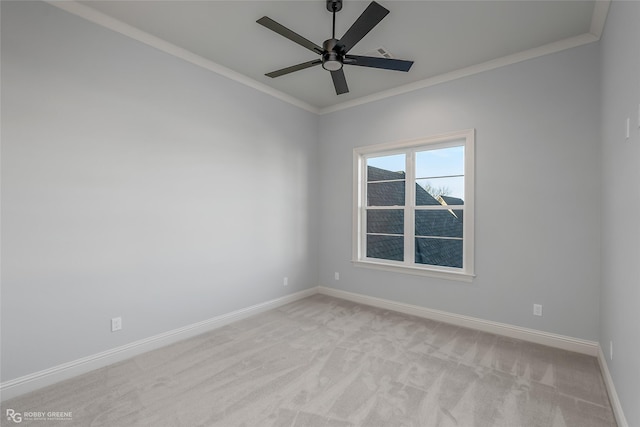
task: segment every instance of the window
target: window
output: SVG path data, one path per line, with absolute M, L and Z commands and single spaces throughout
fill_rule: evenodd
M 469 281 L 473 278 L 473 224 L 474 130 L 467 130 L 413 141 L 401 142 L 356 148 L 354 152 L 354 213 L 353 260 L 356 265 Z

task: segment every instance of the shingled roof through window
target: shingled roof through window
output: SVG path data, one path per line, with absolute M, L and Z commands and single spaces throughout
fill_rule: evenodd
M 442 239 L 437 237 L 446 237 L 463 238 L 463 210 L 454 208 L 464 203 L 462 199 L 446 196 L 441 196 L 442 203 L 426 191 L 422 186 L 415 184 L 417 206 L 442 205 L 449 205 L 452 209 L 442 210 L 416 210 L 415 219 L 415 235 L 429 237 L 416 237 L 415 250 L 415 262 L 421 264 L 455 267 L 462 268 L 462 240 Z M 369 209 L 367 215 L 367 233 L 376 233 L 393 234 L 398 236 L 367 235 L 367 257 L 394 260 L 403 260 L 403 218 L 402 209 L 382 210 Z M 368 206 L 404 206 L 405 173 L 390 171 L 368 165 L 367 170 L 367 184 Z

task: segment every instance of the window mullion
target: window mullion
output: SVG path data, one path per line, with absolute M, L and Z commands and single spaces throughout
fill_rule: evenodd
M 405 199 L 404 226 L 404 258 L 405 264 L 413 265 L 415 262 L 415 237 L 414 239 L 415 230 L 415 158 L 414 151 L 409 151 L 406 155 L 406 166 Z
M 360 252 L 359 256 L 366 259 L 367 253 L 367 196 L 368 198 L 367 173 L 366 160 L 361 157 L 360 160 L 360 179 L 363 184 L 360 187 L 361 190 L 359 194 L 360 198 L 360 225 L 361 229 L 360 233 L 360 246 L 359 250 Z

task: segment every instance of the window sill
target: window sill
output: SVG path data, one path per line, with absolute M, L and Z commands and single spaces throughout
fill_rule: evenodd
M 466 282 L 471 283 L 476 275 L 467 273 L 455 271 L 443 270 L 400 265 L 396 265 L 366 260 L 352 260 L 353 265 L 357 267 L 368 268 L 415 275 Z

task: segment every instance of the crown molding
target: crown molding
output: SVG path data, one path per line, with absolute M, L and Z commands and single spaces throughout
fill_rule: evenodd
M 603 32 L 611 1 L 612 0 L 596 0 L 595 2 L 594 9 L 592 15 L 592 20 L 590 28 L 590 33 L 600 39 Z
M 323 115 L 402 94 L 433 86 L 465 77 L 517 63 L 591 43 L 598 41 L 600 38 L 590 33 L 586 33 L 581 35 L 558 41 L 482 63 L 432 77 L 426 79 L 387 90 L 374 94 L 320 109 L 319 114 Z
M 598 41 L 603 31 L 611 0 L 595 0 L 591 25 L 588 33 L 558 41 L 475 65 L 439 75 L 415 82 L 327 107 L 320 108 L 303 101 L 194 53 L 164 40 L 82 4 L 72 1 L 44 0 L 49 4 L 101 26 L 126 36 L 169 54 L 252 88 L 307 111 L 321 115 L 327 114 L 440 84 L 520 62 Z
M 203 68 L 286 102 L 307 111 L 318 114 L 320 110 L 314 106 L 264 84 L 185 49 L 150 34 L 87 6 L 73 1 L 66 1 L 44 0 L 49 4 L 70 13 L 101 26 L 121 34 L 152 47 Z

